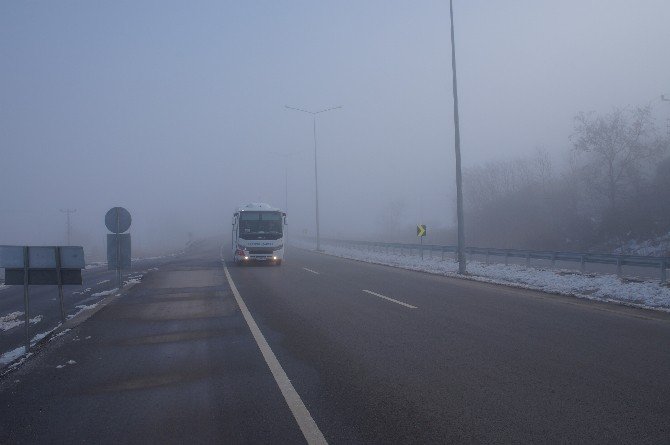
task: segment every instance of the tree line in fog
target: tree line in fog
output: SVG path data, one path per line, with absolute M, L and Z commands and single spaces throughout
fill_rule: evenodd
M 464 170 L 464 187 L 466 244 L 470 246 L 546 250 L 567 250 L 613 252 L 634 240 L 643 241 L 665 237 L 670 243 L 670 138 L 658 128 L 653 118 L 651 106 L 616 108 L 607 114 L 579 113 L 574 120 L 574 129 L 565 152 L 554 157 L 568 160 L 557 166 L 547 151 L 539 150 L 529 157 L 494 161 Z M 379 215 L 376 239 L 382 241 L 419 242 L 413 233 L 413 227 L 405 222 L 406 202 L 397 199 L 388 203 Z M 426 241 L 432 244 L 456 244 L 456 227 L 441 228 L 439 223 L 429 221 L 429 237 Z
M 466 226 L 469 245 L 530 249 L 613 251 L 632 240 L 648 240 L 667 235 L 670 231 L 670 141 L 656 126 L 649 106 L 633 108 L 618 108 L 607 114 L 581 113 L 576 116 L 567 168 L 556 169 L 547 153 L 539 151 L 534 157 L 493 162 L 467 170 L 464 174 L 464 193 L 466 205 Z

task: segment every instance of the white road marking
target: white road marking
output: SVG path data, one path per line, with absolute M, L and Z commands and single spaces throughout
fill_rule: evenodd
M 319 275 L 320 273 L 311 269 L 303 267 L 304 270 L 310 272 L 314 274 Z
M 327 444 L 326 440 L 284 371 L 256 323 L 238 291 L 226 266 L 222 259 L 224 272 L 237 303 L 266 362 L 269 367 L 274 378 L 308 444 Z
M 365 292 L 386 300 L 396 303 L 409 308 L 412 309 L 417 309 L 417 307 L 400 301 L 392 298 L 387 297 L 378 293 L 368 290 L 363 290 L 363 292 Z

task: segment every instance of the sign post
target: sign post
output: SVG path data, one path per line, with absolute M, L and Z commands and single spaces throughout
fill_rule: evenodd
M 123 268 L 129 269 L 131 265 L 131 245 L 130 234 L 124 234 L 130 227 L 132 220 L 130 213 L 124 207 L 114 207 L 107 212 L 105 216 L 105 222 L 107 229 L 114 233 L 107 235 L 107 248 L 108 270 L 116 270 L 118 290 L 122 288 L 122 281 L 121 272 Z
M 61 250 L 60 246 L 55 248 L 56 269 L 59 297 L 60 306 L 61 322 L 65 324 L 65 317 L 63 293 L 63 282 L 61 274 Z
M 84 254 L 83 247 L 76 246 L 0 246 L 0 268 L 5 268 L 5 285 L 23 285 L 24 291 L 25 351 L 28 352 L 30 348 L 30 297 L 29 293 L 30 285 L 57 285 L 59 291 L 60 313 L 61 322 L 65 323 L 65 316 L 63 296 L 63 285 L 82 285 L 81 269 L 85 268 Z
M 420 251 L 421 249 L 421 258 L 423 261 L 424 257 L 423 250 L 422 244 L 423 246 L 423 239 L 426 235 L 426 231 L 427 229 L 425 224 L 420 224 L 418 225 L 417 226 L 417 236 L 420 237 L 420 242 L 421 246 Z

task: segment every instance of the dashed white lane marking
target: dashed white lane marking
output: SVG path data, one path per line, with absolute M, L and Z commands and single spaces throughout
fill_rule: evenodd
M 311 269 L 303 267 L 304 270 L 312 273 L 318 275 L 321 273 L 316 271 L 315 271 Z
M 411 309 L 417 309 L 417 307 L 403 302 L 392 298 L 387 297 L 378 293 L 368 290 L 364 290 L 362 291 L 378 297 L 398 304 L 407 307 Z
M 238 291 L 224 262 L 223 267 L 227 280 L 234 295 L 237 303 L 266 362 L 269 367 L 274 378 L 308 444 L 327 444 L 326 440 L 284 371 L 256 323 Z

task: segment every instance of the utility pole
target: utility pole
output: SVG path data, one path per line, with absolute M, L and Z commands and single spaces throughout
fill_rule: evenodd
M 67 243 L 68 247 L 71 243 L 70 241 L 71 239 L 71 221 L 70 216 L 71 214 L 76 212 L 78 210 L 74 209 L 60 209 L 61 212 L 67 214 Z
M 462 187 L 461 161 L 460 146 L 460 132 L 459 125 L 458 102 L 457 86 L 456 63 L 453 11 L 453 0 L 450 0 L 451 47 L 452 51 L 452 66 L 454 117 L 455 139 L 456 178 L 457 204 L 457 222 L 458 238 L 457 253 L 459 265 L 458 274 L 466 274 L 466 264 L 464 252 L 465 245 Z
M 285 105 L 285 108 L 309 114 L 311 114 L 313 118 L 314 155 L 314 162 L 315 184 L 315 202 L 316 224 L 316 250 L 320 252 L 320 239 L 319 216 L 318 189 L 317 157 L 317 149 L 316 126 L 316 115 L 322 113 L 333 110 L 342 108 L 342 106 L 331 107 L 317 111 L 312 111 L 291 107 Z

